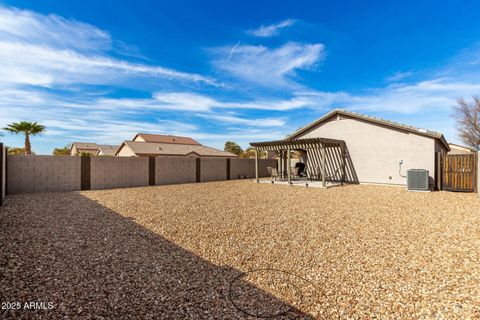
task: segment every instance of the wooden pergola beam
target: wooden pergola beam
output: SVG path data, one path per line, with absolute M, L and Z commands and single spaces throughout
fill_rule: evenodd
M 253 142 L 249 144 L 259 150 L 287 150 L 288 146 L 291 149 L 299 148 L 304 149 L 308 149 L 313 148 L 320 143 L 327 147 L 339 147 L 345 141 L 340 140 L 325 138 L 306 138 L 302 139 L 292 139 L 278 140 L 262 142 Z
M 326 173 L 327 161 L 326 148 L 340 148 L 341 158 L 341 176 L 342 184 L 345 182 L 346 170 L 345 150 L 346 146 L 346 141 L 326 138 L 304 138 L 302 139 L 289 139 L 261 142 L 253 142 L 249 144 L 255 149 L 255 159 L 256 181 L 259 182 L 258 169 L 258 151 L 275 150 L 279 156 L 279 167 L 283 175 L 286 170 L 288 183 L 291 184 L 291 151 L 296 149 L 309 150 L 320 150 L 320 158 L 321 172 L 318 173 L 322 175 L 322 186 L 326 188 Z

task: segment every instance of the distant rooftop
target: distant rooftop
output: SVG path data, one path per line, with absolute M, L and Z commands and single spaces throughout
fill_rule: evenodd
M 223 157 L 237 157 L 235 154 L 228 152 L 201 145 L 188 145 L 184 144 L 164 143 L 141 142 L 131 141 L 125 141 L 121 147 L 124 145 L 132 150 L 135 154 L 144 156 L 147 155 L 162 155 L 181 156 L 185 156 L 189 154 L 194 153 L 200 156 Z
M 75 145 L 77 149 L 98 150 L 97 149 L 101 146 L 95 143 L 89 142 L 73 142 L 72 144 L 72 148 Z
M 183 145 L 201 145 L 200 143 L 193 139 L 189 137 L 177 136 L 171 135 L 149 134 L 143 133 L 139 133 L 132 139 L 134 140 L 138 137 L 142 138 L 145 142 L 160 143 L 182 144 Z

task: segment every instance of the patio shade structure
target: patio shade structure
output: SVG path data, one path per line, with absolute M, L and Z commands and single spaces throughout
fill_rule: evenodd
M 326 187 L 326 168 L 327 162 L 325 148 L 339 147 L 341 154 L 341 179 L 342 183 L 345 182 L 345 142 L 346 141 L 326 138 L 304 138 L 302 139 L 289 139 L 260 142 L 253 142 L 249 144 L 255 149 L 255 167 L 256 181 L 259 182 L 259 178 L 258 151 L 275 151 L 281 154 L 285 152 L 287 159 L 287 175 L 288 183 L 291 184 L 291 157 L 290 155 L 292 150 L 299 150 L 312 151 L 316 150 L 320 151 L 321 157 L 320 157 L 322 177 L 322 186 Z M 280 161 L 283 161 L 281 156 Z

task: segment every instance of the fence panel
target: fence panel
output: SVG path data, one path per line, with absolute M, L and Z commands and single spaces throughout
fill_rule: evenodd
M 230 174 L 230 179 L 239 179 L 240 177 L 249 178 L 255 178 L 255 159 L 232 159 L 231 161 Z M 261 169 L 262 165 L 260 165 Z
M 7 156 L 7 186 L 8 194 L 47 192 L 56 192 L 80 190 L 80 158 L 67 156 L 34 156 L 17 155 L 13 156 Z
M 116 188 L 135 187 L 153 185 L 175 184 L 212 181 L 221 181 L 229 179 L 250 178 L 255 178 L 255 159 L 196 158 L 176 157 L 158 157 L 154 159 L 143 157 L 82 157 L 60 156 L 27 156 L 19 155 L 5 157 L 7 170 L 6 174 L 7 182 L 2 191 L 8 190 L 8 194 L 25 193 L 105 189 Z M 268 177 L 267 166 L 276 167 L 276 160 L 259 159 L 259 177 Z
M 2 142 L 1 144 L 0 142 L 0 206 L 2 205 L 5 197 L 6 191 L 6 151 L 5 147 Z
M 138 157 L 91 157 L 90 186 L 92 190 L 101 189 L 132 187 L 148 186 L 149 182 L 149 162 L 148 158 Z
M 230 179 L 239 179 L 240 177 L 249 178 L 255 178 L 255 159 L 231 159 Z M 259 159 L 259 177 L 268 177 L 267 167 L 277 167 L 277 161 L 273 159 Z
M 227 180 L 227 159 L 223 158 L 200 158 L 201 163 L 200 167 L 201 169 L 200 182 L 217 181 Z
M 443 159 L 443 173 L 442 186 L 443 190 L 452 191 L 475 192 L 477 185 L 477 160 L 475 154 L 455 154 L 453 155 L 446 155 Z
M 155 177 L 156 185 L 176 184 L 185 183 L 194 183 L 196 180 L 196 158 L 176 157 L 158 157 L 154 160 L 156 161 L 155 168 Z

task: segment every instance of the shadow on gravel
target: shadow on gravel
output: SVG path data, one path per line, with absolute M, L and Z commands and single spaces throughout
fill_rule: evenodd
M 156 319 L 234 319 L 255 318 L 239 310 L 235 305 L 252 306 L 248 311 L 258 316 L 266 317 L 278 315 L 275 319 L 312 318 L 289 304 L 243 280 L 241 271 L 232 268 L 217 266 L 186 250 L 113 211 L 77 193 L 58 193 L 54 194 L 35 194 L 10 196 L 0 211 L 0 292 L 1 302 L 21 302 L 21 310 L 0 310 L 2 318 L 65 318 L 88 318 L 99 319 L 108 318 L 123 319 L 127 318 Z M 24 310 L 24 302 L 38 302 L 36 308 L 48 307 L 48 302 L 53 303 L 53 310 Z M 234 298 L 249 300 L 230 302 L 229 291 L 233 281 L 240 290 Z

